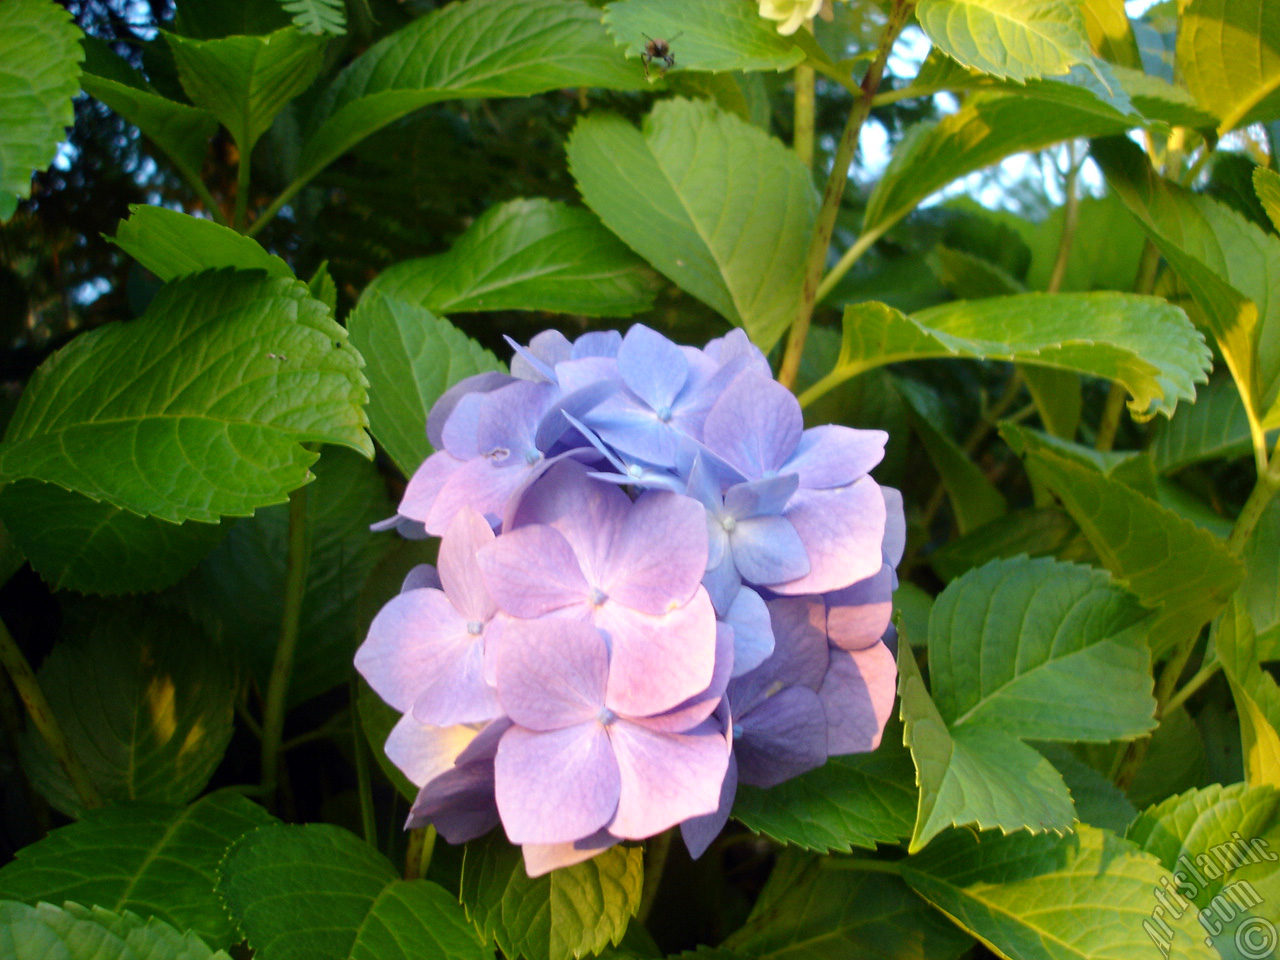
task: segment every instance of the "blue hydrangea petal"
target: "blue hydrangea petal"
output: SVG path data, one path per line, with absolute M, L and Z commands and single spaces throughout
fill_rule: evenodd
M 476 728 L 470 725 L 440 727 L 424 724 L 414 718 L 411 713 L 405 713 L 392 729 L 384 746 L 387 757 L 411 782 L 420 787 L 451 768 L 464 749 L 476 737 Z
M 714 713 L 723 700 L 733 671 L 735 642 L 733 629 L 725 623 L 718 623 L 716 630 L 716 660 L 712 681 L 706 689 L 668 711 L 645 718 L 645 724 L 649 729 L 675 733 L 683 733 L 699 725 Z
M 423 589 L 399 594 L 388 601 L 373 620 L 366 639 L 355 654 L 355 667 L 384 701 L 402 712 L 410 710 L 442 659 L 441 646 L 446 662 L 457 637 L 466 637 L 466 622 L 441 590 Z
M 752 479 L 772 475 L 780 470 L 799 444 L 803 431 L 803 418 L 797 399 L 789 390 L 770 378 L 756 373 L 747 372 L 737 375 L 718 398 L 706 417 L 702 433 L 702 443 Z
M 747 587 L 741 587 L 723 619 L 734 631 L 734 652 L 732 676 L 736 677 L 747 673 L 763 663 L 774 651 L 775 642 L 769 610 L 765 602 L 757 592 Z
M 778 476 L 737 484 L 727 490 L 724 497 L 724 507 L 729 516 L 739 520 L 760 516 L 781 515 L 786 508 L 788 502 L 799 486 L 799 478 L 794 472 Z
M 590 836 L 572 843 L 554 844 L 524 844 L 521 848 L 527 875 L 531 878 L 536 878 L 557 869 L 574 865 L 590 859 L 619 842 L 617 838 L 609 834 L 607 830 L 600 830 Z
M 839 425 L 823 425 L 804 430 L 796 449 L 779 469 L 799 474 L 799 485 L 809 488 L 832 488 L 849 484 L 870 472 L 883 458 L 889 434 L 880 430 L 861 430 Z
M 765 700 L 750 712 L 734 719 L 742 735 L 735 737 L 734 750 L 742 783 L 768 788 L 821 765 L 827 760 L 827 718 L 820 695 L 804 685 L 785 688 Z
M 789 595 L 824 593 L 840 589 L 874 574 L 881 566 L 886 514 L 885 501 L 877 484 L 868 476 L 848 486 L 831 490 L 798 490 L 789 504 L 786 517 L 793 524 L 803 543 L 810 562 L 810 570 L 806 575 L 785 583 L 769 585 L 774 592 Z
M 617 355 L 618 371 L 625 385 L 653 411 L 660 420 L 670 420 L 674 404 L 688 377 L 688 362 L 681 348 L 665 337 L 642 324 L 635 324 L 625 335 Z
M 755 584 L 768 586 L 776 583 L 793 582 L 806 575 L 810 569 L 810 562 L 805 543 L 789 518 L 780 516 L 756 516 L 738 520 L 729 537 L 733 560 L 743 580 Z
M 606 331 L 593 331 L 582 334 L 573 343 L 571 353 L 571 359 L 581 359 L 587 357 L 617 358 L 623 339 L 622 335 L 618 331 L 608 330 Z
M 481 514 L 471 509 L 460 510 L 447 529 L 438 551 L 438 575 L 444 591 L 464 620 L 483 623 L 492 618 L 496 608 L 486 586 L 476 558 L 477 551 L 495 540 L 493 531 Z
M 728 822 L 738 786 L 738 769 L 735 757 L 731 754 L 725 777 L 722 783 L 718 808 L 712 813 L 687 819 L 681 823 L 681 834 L 692 858 L 696 860 L 706 851 Z
M 600 586 L 613 600 L 645 613 L 659 615 L 690 600 L 697 590 L 708 561 L 708 540 L 705 511 L 697 501 L 681 494 L 664 491 L 645 491 L 632 504 L 610 547 Z
M 590 586 L 581 569 L 574 551 L 561 532 L 549 526 L 539 524 L 508 531 L 478 553 L 478 562 L 489 591 L 500 609 L 515 617 L 533 619 L 561 610 L 583 608 L 589 604 Z
M 826 632 L 826 609 L 821 597 L 805 597 L 784 597 L 767 601 L 776 646 L 773 654 L 754 670 L 731 681 L 728 694 L 734 717 L 744 715 L 766 699 L 770 691 L 798 684 L 818 692 L 829 669 L 829 651 Z
M 447 390 L 436 401 L 429 413 L 426 425 L 426 431 L 428 439 L 434 448 L 439 450 L 444 448 L 442 431 L 458 403 L 465 396 L 475 393 L 486 393 L 513 382 L 515 378 L 503 373 L 490 371 L 465 378 Z

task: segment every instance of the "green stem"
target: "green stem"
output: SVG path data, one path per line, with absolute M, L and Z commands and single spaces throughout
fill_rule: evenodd
M 654 837 L 648 842 L 645 857 L 642 897 L 637 916 L 641 924 L 646 923 L 654 906 L 669 853 L 675 828 L 671 828 Z
M 281 744 L 289 685 L 291 678 L 309 562 L 310 545 L 307 518 L 308 486 L 303 486 L 292 492 L 289 498 L 288 550 L 285 583 L 284 608 L 278 644 L 269 679 L 262 724 L 261 769 L 263 795 L 269 802 L 274 796 L 278 782 Z
M 425 876 L 432 860 L 437 833 L 433 826 L 410 829 L 405 858 L 404 879 L 409 880 L 421 879 Z
M 807 63 L 801 63 L 795 68 L 794 123 L 793 148 L 806 169 L 812 170 L 814 155 L 815 123 L 816 105 L 814 68 Z M 812 31 L 812 22 L 806 22 L 803 29 Z
M 1099 424 L 1095 447 L 1099 451 L 1104 452 L 1109 451 L 1113 448 L 1123 414 L 1127 391 L 1126 387 L 1118 382 L 1112 382 Z
M 242 151 L 239 158 L 237 170 L 237 187 L 232 224 L 233 229 L 245 233 L 246 220 L 250 188 L 250 178 L 251 168 L 250 157 Z
M 1076 159 L 1074 141 L 1068 147 L 1070 165 L 1063 184 L 1065 199 L 1063 224 L 1055 262 L 1046 289 L 1047 293 L 1054 294 L 1060 291 L 1068 266 L 1078 224 L 1080 203 L 1077 187 L 1077 182 L 1080 165 Z
M 366 843 L 376 848 L 377 842 L 377 829 L 373 806 L 372 787 L 369 759 L 369 747 L 358 722 L 352 722 L 351 729 L 353 740 L 352 744 L 357 777 L 357 791 L 360 805 L 362 833 Z M 354 678 L 350 684 L 352 697 L 350 702 L 354 705 L 357 688 Z
M 309 178 L 296 180 L 288 185 L 255 220 L 253 224 L 244 231 L 246 236 L 255 237 L 279 211 L 298 192 L 309 182 Z
M 1280 478 L 1276 468 L 1280 461 L 1280 456 L 1273 452 L 1270 466 L 1260 472 L 1258 479 L 1248 499 L 1242 508 L 1227 542 L 1228 549 L 1234 556 L 1241 556 L 1244 548 L 1265 511 L 1280 488 Z
M 47 745 L 54 758 L 66 774 L 82 805 L 90 809 L 102 806 L 104 801 L 87 769 L 74 751 L 40 686 L 34 673 L 5 625 L 0 621 L 0 662 L 9 676 L 35 728 Z
M 1221 668 L 1221 662 L 1215 659 L 1201 667 L 1198 673 L 1179 690 L 1168 699 L 1164 706 L 1161 716 L 1168 715 L 1184 704 L 1186 700 L 1207 683 Z
M 792 389 L 797 375 L 813 311 L 816 304 L 830 244 L 862 125 L 870 113 L 872 102 L 881 81 L 886 63 L 894 42 L 907 21 L 915 0 L 896 0 L 877 49 L 877 54 L 860 85 L 860 90 L 838 144 L 809 249 L 800 301 L 790 331 L 777 379 L 785 386 Z

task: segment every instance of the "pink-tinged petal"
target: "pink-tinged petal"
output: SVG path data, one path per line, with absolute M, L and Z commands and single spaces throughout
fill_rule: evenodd
M 625 493 L 614 485 L 589 478 L 587 467 L 572 459 L 564 459 L 550 468 L 525 494 L 509 526 L 513 528 L 522 528 L 529 525 L 547 525 L 560 532 L 571 547 L 582 573 L 594 587 L 604 579 L 610 548 L 622 529 L 632 504 Z
M 828 638 L 833 645 L 848 650 L 860 650 L 879 642 L 890 622 L 892 611 L 892 595 L 894 587 L 894 570 L 886 564 L 873 576 L 825 596 L 828 611 L 827 622 Z
M 429 510 L 423 520 L 427 530 L 432 536 L 442 536 L 458 512 L 470 508 L 484 515 L 493 525 L 502 518 L 508 500 L 526 481 L 530 468 L 523 460 L 510 460 L 505 464 L 498 464 L 484 456 L 463 462 L 439 488 Z
M 466 625 L 444 594 L 437 590 L 423 589 L 399 594 L 391 599 L 374 618 L 367 637 L 355 655 L 355 667 L 384 701 L 401 711 L 408 711 L 430 681 L 442 658 L 448 659 L 459 634 L 465 635 Z
M 425 523 L 442 489 L 455 473 L 467 463 L 442 451 L 431 455 L 414 473 L 410 479 L 398 510 L 398 515 L 414 521 Z
M 641 324 L 634 324 L 623 339 L 617 355 L 618 371 L 627 387 L 661 417 L 663 411 L 669 419 L 672 406 L 688 376 L 688 363 L 679 346 L 655 331 Z
M 420 787 L 452 768 L 456 759 L 476 736 L 476 728 L 465 725 L 442 727 L 429 726 L 418 721 L 410 714 L 405 714 L 391 730 L 384 747 L 384 751 L 393 764 L 413 783 Z
M 881 430 L 863 430 L 837 425 L 822 425 L 805 430 L 795 451 L 782 467 L 783 472 L 797 472 L 800 477 L 800 486 L 808 488 L 830 488 L 844 486 L 869 473 L 883 458 L 888 434 Z
M 617 843 L 618 839 L 602 829 L 592 836 L 572 843 L 554 844 L 526 844 L 521 847 L 527 875 L 532 879 L 557 869 L 574 865 L 592 858 Z
M 881 486 L 881 490 L 886 506 L 886 523 L 882 549 L 885 562 L 892 567 L 897 567 L 902 558 L 905 547 L 906 535 L 906 526 L 901 492 L 894 488 Z
M 734 562 L 743 580 L 759 585 L 769 586 L 799 579 L 811 570 L 810 559 L 800 534 L 789 518 L 782 516 L 756 516 L 736 521 L 729 538 Z
M 662 616 L 641 613 L 613 602 L 607 602 L 596 610 L 594 623 L 608 634 L 612 653 L 605 705 L 617 713 L 633 717 L 653 715 L 670 709 L 705 690 L 712 681 L 715 666 L 716 624 L 714 610 L 705 590 L 699 589 L 688 604 Z
M 730 816 L 739 780 L 736 758 L 731 754 L 727 770 L 721 788 L 719 807 L 712 813 L 688 819 L 681 823 L 682 836 L 692 858 L 696 860 L 703 854 L 724 828 Z
M 437 399 L 428 416 L 426 426 L 427 437 L 434 448 L 438 450 L 444 449 L 443 429 L 460 400 L 469 394 L 489 392 L 512 382 L 513 378 L 509 375 L 497 372 L 486 372 L 466 378 L 451 387 Z
M 498 696 L 509 717 L 516 723 L 537 731 L 561 729 L 596 718 L 603 709 L 609 673 L 609 652 L 601 632 L 589 624 L 558 618 L 539 620 L 510 621 L 504 625 L 501 645 L 495 659 Z
M 892 652 L 882 643 L 857 652 L 832 650 L 830 667 L 820 693 L 827 719 L 828 752 L 832 755 L 865 752 L 876 749 L 893 707 L 897 678 L 896 665 Z
M 497 607 L 487 589 L 476 557 L 479 550 L 494 541 L 495 537 L 487 521 L 476 510 L 464 509 L 457 514 L 451 523 L 439 547 L 438 572 L 445 593 L 465 620 L 481 624 L 491 619 Z
M 830 490 L 798 490 L 785 516 L 791 521 L 804 544 L 810 563 L 810 570 L 806 575 L 786 583 L 769 585 L 774 592 L 789 595 L 831 592 L 871 576 L 879 570 L 882 562 L 881 546 L 885 528 L 885 502 L 878 485 L 868 476 L 849 486 Z
M 729 694 L 734 716 L 745 715 L 766 699 L 770 692 L 785 686 L 802 685 L 816 691 L 821 687 L 829 665 L 829 651 L 826 634 L 826 609 L 821 597 L 779 597 L 768 602 L 775 645 L 773 654 L 754 670 L 731 681 Z
M 490 761 L 456 766 L 430 781 L 419 791 L 406 822 L 405 830 L 431 825 L 450 843 L 464 843 L 483 835 L 499 824 L 499 816 L 494 797 L 494 764 Z
M 621 783 L 619 770 L 609 735 L 595 720 L 561 730 L 540 733 L 516 726 L 507 731 L 500 742 L 495 760 L 495 795 L 506 835 L 514 843 L 556 844 L 572 842 L 591 835 L 606 826 L 616 811 Z
M 754 710 L 736 719 L 742 735 L 735 737 L 735 754 L 738 760 L 740 778 L 743 783 L 768 788 L 821 765 L 827 760 L 827 721 L 820 695 L 805 686 L 790 686 L 769 697 Z
M 748 370 L 736 376 L 720 396 L 705 418 L 701 440 L 714 452 L 752 479 L 778 471 L 796 449 L 803 432 L 803 419 L 798 401 L 788 389 L 770 378 Z
M 763 663 L 774 651 L 775 641 L 768 607 L 756 591 L 743 586 L 738 592 L 723 619 L 734 631 L 734 648 L 732 677 L 742 676 Z
M 559 531 L 544 525 L 534 525 L 508 531 L 478 552 L 477 559 L 489 592 L 500 609 L 513 616 L 532 619 L 586 602 L 590 594 L 590 589 L 571 547 Z
M 723 623 L 717 623 L 716 665 L 712 680 L 707 689 L 669 711 L 644 718 L 644 723 L 649 729 L 674 733 L 684 733 L 694 728 L 711 716 L 722 703 L 725 695 L 734 664 L 734 634 L 732 629 Z
M 437 655 L 426 683 L 422 686 L 413 706 L 414 717 L 425 723 L 440 725 L 483 723 L 501 716 L 503 712 L 495 690 L 484 679 L 483 636 L 464 633 L 456 636 L 450 646 L 436 645 Z
M 655 835 L 683 820 L 712 813 L 718 809 L 722 785 L 728 768 L 729 751 L 718 725 L 713 720 L 686 734 L 661 733 L 648 729 L 642 722 L 620 718 L 608 728 L 620 774 L 620 791 L 616 814 L 607 827 L 614 835 L 628 839 L 641 839 Z
M 612 599 L 641 612 L 658 615 L 687 602 L 698 588 L 708 561 L 708 535 L 705 508 L 694 499 L 669 491 L 649 491 L 640 495 L 631 507 L 608 555 L 606 574 L 601 586 Z

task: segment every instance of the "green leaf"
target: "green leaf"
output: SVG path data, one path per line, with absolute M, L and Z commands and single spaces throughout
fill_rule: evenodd
M 142 800 L 183 803 L 200 793 L 221 760 L 232 735 L 237 690 L 234 666 L 219 645 L 209 643 L 188 618 L 137 603 L 87 604 L 71 609 L 78 615 L 67 631 L 72 639 L 56 645 L 39 670 L 38 679 L 64 732 L 100 792 L 109 800 Z M 42 739 L 31 729 L 24 735 L 22 757 L 28 778 L 54 807 L 75 818 L 85 814 L 79 796 Z
M 1239 598 L 1250 618 L 1260 649 L 1271 650 L 1280 640 L 1280 500 L 1273 499 L 1264 512 L 1244 548 L 1245 577 L 1240 589 Z M 1262 655 L 1261 660 L 1277 659 L 1269 655 Z
M 1260 666 L 1256 638 L 1252 624 L 1240 598 L 1236 597 L 1223 616 L 1216 634 L 1217 654 L 1230 685 L 1239 716 L 1246 781 L 1253 786 L 1269 785 L 1280 788 L 1280 686 L 1273 677 Z
M 672 281 L 745 330 L 762 349 L 768 352 L 791 322 L 799 295 L 805 258 L 818 204 L 809 172 L 781 142 L 708 102 L 673 99 L 656 104 L 639 131 L 619 116 L 600 113 L 580 120 L 568 142 L 570 166 L 584 199 L 610 229 Z
M 47 167 L 74 118 L 72 100 L 79 88 L 82 34 L 65 8 L 49 0 L 6 0 L 0 7 L 0 199 L 8 197 L 8 205 L 29 195 L 32 172 Z M 11 209 L 0 211 L 0 222 L 12 215 Z
M 1092 544 L 1105 567 L 1132 590 L 1146 606 L 1160 611 L 1150 633 L 1152 653 L 1158 655 L 1180 641 L 1188 640 L 1221 610 L 1244 576 L 1242 566 L 1217 537 L 1138 492 L 1120 480 L 1106 476 L 1054 450 L 1032 432 L 1007 424 L 1001 431 L 1015 450 L 1026 457 L 1028 473 L 1057 496 Z
M 1076 63 L 1091 64 L 1094 58 L 1082 12 L 1078 4 L 1060 0 L 921 0 L 916 12 L 919 23 L 931 40 L 947 54 L 966 66 L 988 73 L 1018 81 L 1065 73 Z
M 1037 748 L 1058 770 L 1071 793 L 1077 816 L 1081 822 L 1122 834 L 1138 814 L 1134 805 L 1112 781 L 1073 754 L 1069 748 L 1061 744 L 1036 744 Z
M 823 766 L 766 790 L 748 786 L 739 786 L 732 815 L 756 833 L 764 833 L 775 840 L 816 852 L 851 851 L 855 846 L 874 850 L 877 843 L 896 843 L 911 834 L 916 803 L 910 754 L 903 747 L 901 724 L 891 718 L 878 748 L 866 754 L 830 757 Z
M 644 264 L 588 211 L 545 199 L 514 200 L 485 211 L 445 254 L 401 262 L 381 274 L 366 290 L 418 304 L 437 314 L 477 311 L 528 310 L 611 317 L 628 316 L 652 307 L 654 285 Z
M 1141 59 L 1123 0 L 1084 0 L 1082 9 L 1091 45 L 1102 58 L 1112 63 L 1141 70 Z
M 137 71 L 112 51 L 107 42 L 88 36 L 85 40 L 86 60 L 80 82 L 85 92 L 104 103 L 127 121 L 134 124 L 162 150 L 189 181 L 200 182 L 202 165 L 210 139 L 217 131 L 218 120 L 207 111 L 168 98 L 151 88 Z
M 263 269 L 272 277 L 293 279 L 294 273 L 281 258 L 268 253 L 255 241 L 219 224 L 158 206 L 131 205 L 129 218 L 120 224 L 113 242 L 163 281 L 167 282 L 194 273 L 216 268 Z
M 194 104 L 213 115 L 227 128 L 246 162 L 253 147 L 283 107 L 310 86 L 324 64 L 324 51 L 328 38 L 304 33 L 293 27 L 288 27 L 263 36 L 231 36 L 209 40 L 198 40 L 171 34 L 164 35 L 174 56 L 183 88 Z
M 216 869 L 233 843 L 245 833 L 274 820 L 269 814 L 240 795 L 215 792 L 186 807 L 152 803 L 124 803 L 90 811 L 78 822 L 52 831 L 45 838 L 18 851 L 15 860 L 0 869 L 0 896 L 28 903 L 73 901 L 98 905 L 113 911 L 128 910 L 191 931 L 213 946 L 229 946 L 240 938 L 214 890 Z
M 433 404 L 446 389 L 466 377 L 488 371 L 504 371 L 503 365 L 488 351 L 447 321 L 416 305 L 375 290 L 365 295 L 347 320 L 353 342 L 366 358 L 372 390 L 369 412 L 371 431 L 406 476 L 410 476 L 433 450 L 426 436 L 426 418 Z
M 580 0 L 470 0 L 444 7 L 397 30 L 364 52 L 333 81 L 318 107 L 319 126 L 303 145 L 295 184 L 304 183 L 351 147 L 386 125 L 426 105 L 448 99 L 528 96 L 559 88 L 589 86 L 636 90 L 647 86 L 637 63 L 626 63 L 600 23 L 600 12 Z
M 1112 379 L 1124 385 L 1132 396 L 1128 407 L 1135 416 L 1171 415 L 1178 401 L 1194 398 L 1194 382 L 1204 381 L 1211 354 L 1181 310 L 1158 298 L 1107 292 L 1085 294 L 1029 294 L 943 304 L 908 316 L 881 303 L 869 302 L 845 308 L 840 353 L 833 371 L 800 396 L 805 405 L 841 382 L 883 364 L 915 359 L 960 357 L 1010 360 Z
M 349 832 L 329 824 L 279 825 L 249 833 L 232 849 L 219 869 L 218 890 L 259 960 L 415 960 L 427 957 L 445 960 L 482 960 L 490 955 L 454 898 L 438 885 L 423 880 L 401 881 L 383 856 Z
M 1149 451 L 1158 472 L 1169 473 L 1195 463 L 1213 459 L 1234 459 L 1248 454 L 1251 449 L 1251 438 L 1247 414 L 1237 389 L 1230 377 L 1214 375 L 1208 384 L 1198 390 L 1195 403 L 1181 407 L 1174 417 L 1157 425 Z
M 1143 224 L 1149 236 L 1188 287 L 1219 346 L 1240 391 L 1255 434 L 1280 424 L 1280 298 L 1273 294 L 1280 282 L 1280 240 L 1217 201 L 1193 193 L 1156 175 L 1139 148 L 1127 141 L 1113 140 L 1093 144 L 1092 153 L 1111 185 Z
M 1276 230 L 1280 231 L 1280 175 L 1269 169 L 1258 165 L 1253 171 L 1252 177 L 1256 194 L 1273 226 Z
M 346 343 L 346 333 L 300 283 L 268 278 L 261 274 L 218 271 L 181 279 L 163 287 L 144 316 L 128 323 L 109 324 L 82 335 L 43 364 L 30 381 L 0 447 L 0 479 L 41 479 L 139 513 L 178 522 L 189 519 L 211 521 L 282 501 L 309 478 L 307 469 L 317 456 L 300 445 L 307 440 L 342 444 L 371 456 L 363 408 L 366 392 L 359 354 Z
M 960 537 L 953 538 L 929 556 L 929 562 L 937 574 L 945 581 L 953 580 L 968 570 L 998 558 L 1008 558 L 1023 554 L 1033 557 L 1052 556 L 1065 561 L 1087 562 L 1096 558 L 1068 514 L 1055 507 L 1017 510 Z
M 743 956 L 766 960 L 828 960 L 832 957 L 856 957 L 860 960 L 954 960 L 970 949 L 974 941 L 918 898 L 900 877 L 857 869 L 862 861 L 784 856 L 773 870 L 745 926 L 730 937 L 726 945 Z
M 528 878 L 520 849 L 508 843 L 500 833 L 491 833 L 487 838 L 469 843 L 464 854 L 460 897 L 473 923 L 509 957 L 521 956 L 529 960 L 566 960 L 597 952 L 620 942 L 629 922 L 638 909 L 643 879 L 643 859 L 639 845 L 617 845 L 582 863 L 535 878 Z
M 293 15 L 294 25 L 304 33 L 341 35 L 346 32 L 346 12 L 343 0 L 280 0 L 283 7 Z
M 976 299 L 1027 292 L 1023 284 L 996 264 L 965 251 L 939 245 L 931 255 L 930 264 L 940 281 L 959 299 Z
M 130 912 L 114 913 L 97 906 L 88 908 L 69 902 L 61 908 L 45 902 L 33 907 L 10 901 L 0 901 L 0 954 L 13 960 L 171 960 L 231 960 L 224 951 L 214 953 L 194 934 L 181 932 L 154 918 L 145 920 Z
M 32 566 L 53 589 L 105 595 L 160 590 L 173 585 L 211 551 L 226 533 L 226 526 L 193 522 L 177 525 L 154 518 L 144 518 L 105 502 L 98 502 L 55 485 L 24 480 L 6 485 L 0 493 L 0 518 Z
M 743 4 L 726 4 L 718 0 L 619 0 L 605 7 L 604 24 L 616 43 L 624 46 L 628 56 L 638 57 L 645 52 L 647 38 L 664 38 L 671 42 L 671 50 L 676 59 L 675 69 L 706 71 L 734 71 L 787 70 L 805 60 L 805 53 L 792 38 L 779 35 L 773 23 L 762 18 L 757 10 Z M 652 68 L 663 66 L 654 61 Z
M 880 236 L 931 194 L 957 179 L 1017 153 L 1039 149 L 1077 137 L 1093 137 L 1123 133 L 1134 121 L 1105 105 L 1087 90 L 1067 87 L 1060 101 L 1051 103 L 1019 93 L 989 92 L 969 97 L 959 111 L 934 124 L 917 124 L 896 148 L 882 178 L 869 198 L 863 221 L 863 234 Z
M 316 466 L 316 482 L 306 492 L 306 511 L 310 542 L 308 573 L 299 628 L 299 638 L 289 689 L 289 703 L 297 703 L 346 681 L 352 674 L 351 660 L 359 638 L 355 597 L 395 538 L 369 535 L 369 525 L 395 512 L 376 467 L 347 451 L 327 450 Z M 283 614 L 288 548 L 289 508 L 283 505 L 260 510 L 254 517 L 234 523 L 225 538 L 175 592 L 173 601 L 191 612 L 210 634 L 221 636 L 239 652 L 240 660 L 265 690 L 270 673 Z
M 1075 235 L 1081 242 L 1072 242 L 1060 292 L 1085 292 L 1102 289 L 1128 291 L 1133 290 L 1137 278 L 1145 233 L 1121 200 L 1112 193 L 1102 198 L 1086 197 L 1079 201 Z M 1032 262 L 1027 275 L 1027 287 L 1038 290 L 1045 289 L 1053 272 L 1063 231 L 1065 207 L 1056 207 L 1045 220 L 1025 231 L 1022 236 L 1032 250 Z
M 1082 824 L 1068 837 L 1015 835 L 974 837 L 966 831 L 954 831 L 924 852 L 903 862 L 902 875 L 913 889 L 1004 957 L 1031 960 L 1130 960 L 1155 953 L 1144 919 L 1151 917 L 1163 868 L 1154 857 L 1106 831 Z M 1173 921 L 1175 932 L 1165 954 L 1167 960 L 1216 960 L 1218 954 L 1203 944 L 1204 931 L 1189 912 Z
M 1188 89 L 1202 105 L 1220 120 L 1218 131 L 1222 133 L 1250 123 L 1272 120 L 1280 115 L 1280 8 L 1267 0 L 1190 0 L 1180 12 L 1176 52 L 1178 70 Z

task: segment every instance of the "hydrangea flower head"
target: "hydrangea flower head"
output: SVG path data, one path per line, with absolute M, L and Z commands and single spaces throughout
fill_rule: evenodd
M 777 31 L 783 35 L 790 35 L 795 33 L 805 21 L 810 20 L 817 16 L 825 0 L 759 0 L 760 16 L 778 22 Z

